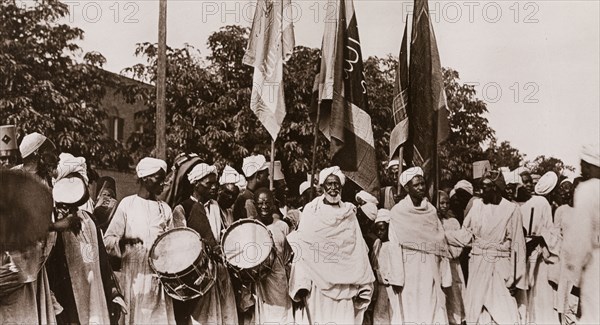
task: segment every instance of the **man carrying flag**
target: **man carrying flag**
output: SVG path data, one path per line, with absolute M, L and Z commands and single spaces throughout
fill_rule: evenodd
M 316 77 L 315 84 L 315 91 L 318 102 L 311 116 L 316 118 L 320 129 L 330 142 L 330 153 L 334 164 L 338 165 L 353 182 L 366 191 L 375 194 L 379 187 L 376 156 L 371 118 L 368 112 L 368 105 L 367 88 L 363 70 L 363 63 L 356 19 L 352 0 L 329 0 L 328 7 L 328 17 L 339 17 L 338 21 L 326 21 L 321 54 L 320 70 Z
M 291 0 L 258 0 L 247 50 L 243 59 L 243 63 L 254 67 L 253 85 L 250 107 L 275 141 L 277 137 L 283 120 L 286 114 L 284 98 L 283 75 L 283 62 L 290 58 L 295 45 L 292 21 L 286 18 L 291 14 L 284 14 L 291 9 Z

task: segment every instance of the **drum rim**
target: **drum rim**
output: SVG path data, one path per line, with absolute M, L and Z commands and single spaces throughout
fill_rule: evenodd
M 226 257 L 225 251 L 224 246 L 225 248 L 224 242 L 227 236 L 231 231 L 231 229 L 240 224 L 247 223 L 255 223 L 265 228 L 266 229 L 270 239 L 273 244 L 268 256 L 276 254 L 275 244 L 272 232 L 268 229 L 267 225 L 256 219 L 244 218 L 246 219 L 241 219 L 234 222 L 226 229 L 220 241 L 220 247 L 225 264 L 229 267 L 239 272 L 245 270 L 251 270 L 260 266 L 260 264 L 254 266 L 250 268 L 243 269 L 238 266 L 231 263 L 229 261 Z
M 161 275 L 169 276 L 171 275 L 178 276 L 182 276 L 189 273 L 193 269 L 194 265 L 204 256 L 200 253 L 205 250 L 206 245 L 197 231 L 188 227 L 178 227 L 176 228 L 170 229 L 165 232 L 157 237 L 152 246 L 149 252 L 148 258 L 149 264 L 153 272 L 157 274 L 160 278 Z M 153 262 L 152 256 L 154 252 L 156 245 L 162 238 L 171 233 L 177 231 L 190 231 L 197 236 L 200 240 L 202 248 L 198 255 L 194 260 L 194 262 L 183 270 L 175 273 L 159 271 L 156 268 Z

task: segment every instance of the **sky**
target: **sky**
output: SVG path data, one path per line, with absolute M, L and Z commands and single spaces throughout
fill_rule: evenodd
M 579 151 L 582 144 L 600 140 L 600 1 L 468 1 L 430 1 L 429 6 L 438 44 L 442 66 L 458 70 L 462 82 L 475 85 L 478 97 L 487 103 L 489 123 L 500 141 L 506 140 L 532 160 L 539 155 L 554 156 L 577 168 L 579 164 Z M 64 0 L 70 5 L 71 13 L 64 21 L 85 31 L 85 38 L 79 43 L 85 51 L 98 51 L 107 58 L 106 70 L 117 72 L 143 60 L 134 56 L 135 44 L 141 42 L 156 42 L 158 37 L 158 0 L 119 1 L 115 0 L 77 1 Z M 223 26 L 235 24 L 251 26 L 256 1 L 168 0 L 167 27 L 167 44 L 172 47 L 180 47 L 187 43 L 199 49 L 202 55 L 207 55 L 206 44 L 209 35 Z M 398 54 L 406 15 L 412 13 L 412 1 L 354 0 L 363 56 Z M 320 47 L 327 7 L 327 0 L 292 0 L 292 9 L 289 14 L 295 25 L 296 44 L 312 47 Z

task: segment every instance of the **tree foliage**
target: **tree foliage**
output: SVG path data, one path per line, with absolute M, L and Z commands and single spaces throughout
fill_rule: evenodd
M 524 155 L 519 152 L 519 150 L 511 146 L 510 142 L 506 141 L 503 141 L 498 145 L 495 139 L 490 142 L 489 148 L 486 151 L 487 159 L 491 162 L 493 162 L 495 168 L 508 167 L 512 170 L 516 169 L 518 167 L 523 163 Z
M 93 162 L 105 165 L 113 165 L 123 151 L 119 144 L 107 138 L 102 124 L 97 122 L 106 119 L 106 114 L 99 106 L 99 102 L 105 93 L 105 87 L 110 81 L 105 78 L 105 74 L 99 69 L 106 61 L 102 55 L 96 52 L 87 53 L 83 56 L 84 64 L 78 63 L 75 58 L 82 51 L 76 43 L 84 35 L 82 30 L 58 22 L 68 14 L 68 6 L 56 0 L 36 2 L 26 8 L 14 0 L 3 0 L 0 4 L 0 118 L 3 122 L 16 124 L 21 135 L 37 131 L 53 139 L 62 151 L 85 156 Z
M 553 157 L 548 157 L 544 155 L 540 155 L 532 161 L 528 161 L 526 165 L 530 169 L 532 173 L 542 175 L 550 171 L 554 171 L 558 175 L 562 175 L 566 170 L 573 172 L 575 171 L 575 168 L 569 165 L 566 165 L 561 159 Z

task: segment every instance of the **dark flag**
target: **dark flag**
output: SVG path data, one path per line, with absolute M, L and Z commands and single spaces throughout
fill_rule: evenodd
M 320 105 L 320 119 L 319 128 L 330 141 L 330 153 L 333 163 L 340 167 L 351 180 L 366 191 L 375 192 L 379 187 L 377 168 L 377 163 L 371 119 L 368 110 L 367 89 L 363 71 L 363 64 L 356 17 L 352 0 L 329 0 L 327 17 L 338 17 L 338 20 L 326 20 L 321 55 L 320 69 L 315 81 L 315 97 L 312 116 L 315 117 L 316 105 Z
M 415 0 L 411 38 L 409 74 L 409 86 L 408 95 L 410 103 L 408 111 L 409 122 L 409 138 L 412 142 L 413 146 L 407 146 L 405 158 L 415 166 L 421 166 L 430 180 L 434 180 L 437 166 L 437 145 L 447 139 L 449 131 L 448 118 L 448 113 L 444 88 L 442 70 L 434 32 L 430 19 L 427 0 Z
M 396 78 L 394 88 L 394 96 L 392 108 L 393 120 L 395 125 L 390 135 L 389 148 L 389 158 L 393 159 L 399 147 L 405 143 L 408 139 L 409 133 L 409 122 L 407 113 L 408 97 L 409 70 L 408 65 L 408 50 L 407 41 L 408 17 L 407 17 L 399 55 L 399 62 L 396 71 Z

